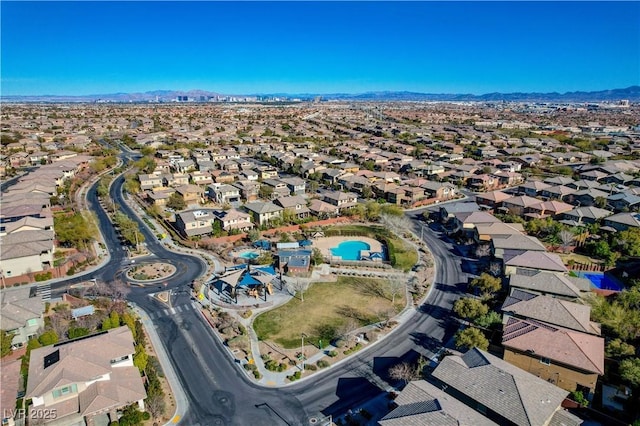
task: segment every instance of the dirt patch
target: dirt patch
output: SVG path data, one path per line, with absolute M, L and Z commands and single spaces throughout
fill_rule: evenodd
M 176 267 L 167 263 L 155 262 L 153 263 L 146 263 L 133 266 L 127 270 L 126 274 L 127 278 L 138 281 L 153 281 L 167 278 L 173 275 L 176 271 Z
M 166 407 L 166 413 L 159 419 L 151 419 L 142 423 L 145 426 L 161 425 L 170 421 L 173 417 L 176 411 L 176 405 L 174 396 L 171 388 L 165 375 L 163 373 L 163 377 L 158 377 L 164 394 L 164 399 Z M 155 351 L 153 346 L 150 342 L 149 335 L 145 329 L 146 340 L 147 344 L 145 348 L 146 352 L 149 356 L 153 356 L 157 358 L 157 354 Z

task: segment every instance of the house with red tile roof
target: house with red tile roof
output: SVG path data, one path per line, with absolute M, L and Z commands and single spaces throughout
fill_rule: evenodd
M 598 376 L 604 374 L 604 339 L 597 336 L 555 326 L 531 319 L 526 320 L 510 317 L 504 327 L 502 343 L 505 350 L 503 357 L 504 360 L 526 371 L 569 391 L 581 390 L 592 394 L 595 390 Z

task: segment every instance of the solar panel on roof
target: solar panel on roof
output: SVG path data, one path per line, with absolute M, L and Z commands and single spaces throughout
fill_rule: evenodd
M 59 361 L 60 357 L 59 349 L 57 349 L 57 350 L 50 354 L 45 356 L 44 359 L 44 368 L 46 369 L 47 367 L 52 365 Z

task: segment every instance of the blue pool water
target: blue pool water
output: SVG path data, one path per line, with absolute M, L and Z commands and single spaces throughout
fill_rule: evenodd
M 589 279 L 596 288 L 604 290 L 622 291 L 624 286 L 614 278 L 606 274 L 600 273 L 592 273 L 582 272 L 577 275 L 583 278 Z
M 360 251 L 365 250 L 370 250 L 370 245 L 364 242 L 360 241 L 344 241 L 336 247 L 330 249 L 332 255 L 341 257 L 343 261 L 344 260 L 360 260 Z
M 239 254 L 238 257 L 245 259 L 254 259 L 260 256 L 259 255 L 257 252 L 251 251 L 246 251 Z

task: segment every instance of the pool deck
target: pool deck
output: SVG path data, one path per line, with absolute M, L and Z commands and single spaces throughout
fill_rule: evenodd
M 330 249 L 337 247 L 341 243 L 347 241 L 361 241 L 369 244 L 371 252 L 382 252 L 382 244 L 378 241 L 374 239 L 366 237 L 361 237 L 336 236 L 332 237 L 327 237 L 319 238 L 313 241 L 313 247 L 320 249 L 321 253 L 325 256 L 331 256 Z

